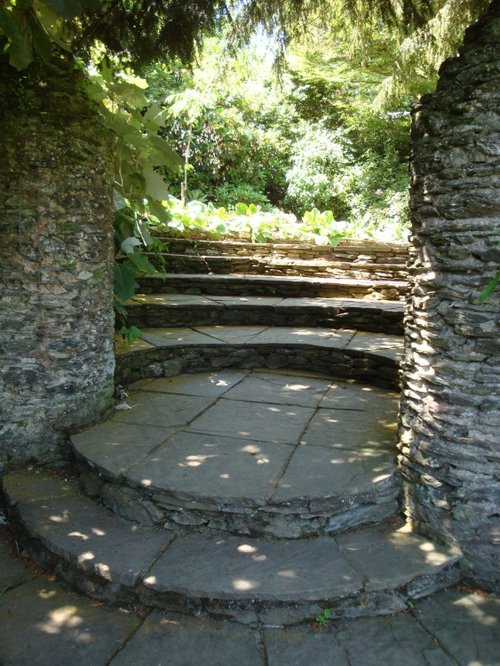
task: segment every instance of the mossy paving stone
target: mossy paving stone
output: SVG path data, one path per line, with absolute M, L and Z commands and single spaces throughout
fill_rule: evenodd
M 109 666 L 137 666 L 141 665 L 172 666 L 264 666 L 259 640 L 259 635 L 255 630 L 233 623 L 204 620 L 171 614 L 164 614 L 156 611 L 151 614 L 137 632 L 111 662 Z
M 362 586 L 361 579 L 343 556 L 334 540 L 326 537 L 309 540 L 270 540 L 218 535 L 210 536 L 191 535 L 179 537 L 155 563 L 145 579 L 146 588 L 158 591 L 169 590 L 202 598 L 257 601 L 281 601 L 314 600 L 358 593 Z
M 457 665 L 421 626 L 410 616 L 401 614 L 395 617 L 386 617 L 361 619 L 347 623 L 334 623 L 323 628 L 318 626 L 314 629 L 303 627 L 265 631 L 265 642 L 269 666 L 450 666 Z
M 0 596 L 0 663 L 5 666 L 107 666 L 111 657 L 140 625 L 141 620 L 133 614 L 115 609 L 100 607 L 85 597 L 72 593 L 49 581 L 40 579 L 19 586 Z
M 173 493 L 178 497 L 215 504 L 226 501 L 253 506 L 264 504 L 273 487 L 283 472 L 291 453 L 291 447 L 286 444 L 258 442 L 214 435 L 208 435 L 188 431 L 177 433 L 163 445 L 128 470 L 126 477 L 131 484 L 144 487 L 150 491 L 161 490 Z
M 248 375 L 249 371 L 241 370 L 226 370 L 223 372 L 197 373 L 193 375 L 183 375 L 172 377 L 168 377 L 138 382 L 131 388 L 139 388 L 145 391 L 149 391 L 161 393 L 184 395 L 201 396 L 210 396 L 217 397 L 224 394 Z

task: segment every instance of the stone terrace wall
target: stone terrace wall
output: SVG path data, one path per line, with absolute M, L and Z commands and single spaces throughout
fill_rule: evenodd
M 414 114 L 414 140 L 412 210 L 415 236 L 410 271 L 412 292 L 406 326 L 406 357 L 404 361 L 401 436 L 401 462 L 408 483 L 409 512 L 417 527 L 435 538 L 458 544 L 464 552 L 466 573 L 470 580 L 489 589 L 500 589 L 499 545 L 500 539 L 500 368 L 499 293 L 483 305 L 476 304 L 480 292 L 499 267 L 500 175 L 500 3 L 495 1 L 481 21 L 468 31 L 460 56 L 444 64 L 436 94 L 424 98 Z

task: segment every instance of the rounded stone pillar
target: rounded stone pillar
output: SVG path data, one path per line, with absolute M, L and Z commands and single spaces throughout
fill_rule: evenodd
M 411 208 L 413 243 L 410 261 L 411 295 L 407 312 L 400 434 L 400 461 L 407 488 L 407 511 L 416 528 L 439 540 L 458 545 L 464 553 L 464 572 L 467 579 L 491 591 L 500 589 L 500 307 L 499 290 L 484 305 L 477 302 L 483 287 L 495 276 L 500 264 L 500 3 L 496 0 L 479 22 L 468 30 L 459 56 L 443 64 L 436 93 L 423 98 L 413 115 L 413 142 Z
M 112 341 L 113 330 L 112 281 L 113 262 L 111 145 L 109 136 L 102 129 L 95 106 L 87 100 L 83 89 L 84 77 L 69 61 L 55 58 L 50 67 L 33 65 L 23 72 L 17 72 L 2 58 L 0 62 L 0 133 L 2 146 L 0 176 L 0 262 L 1 280 L 0 303 L 0 470 L 32 461 L 48 462 L 65 458 L 68 435 L 99 419 L 110 406 L 113 389 L 114 359 Z

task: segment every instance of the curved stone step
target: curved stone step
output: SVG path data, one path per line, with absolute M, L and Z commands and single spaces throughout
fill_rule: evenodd
M 271 296 L 299 298 L 309 297 L 364 298 L 379 300 L 404 300 L 409 290 L 408 282 L 404 280 L 372 280 L 286 276 L 264 276 L 228 274 L 224 275 L 208 274 L 204 275 L 196 274 L 167 273 L 163 276 L 145 276 L 138 279 L 142 293 L 158 293 L 207 294 L 225 296 Z
M 240 325 L 295 326 L 344 328 L 396 335 L 403 335 L 403 324 L 404 304 L 399 301 L 372 301 L 356 299 L 316 298 L 297 298 L 171 294 L 138 294 L 126 304 L 129 324 L 144 327 L 219 325 Z
M 170 273 L 229 274 L 293 276 L 343 278 L 371 280 L 407 280 L 407 271 L 405 266 L 393 265 L 389 263 L 357 262 L 344 261 L 337 259 L 308 259 L 266 256 L 259 257 L 255 256 L 199 254 L 176 254 L 171 252 L 161 254 L 162 265 L 166 265 Z M 154 263 L 158 261 L 158 255 L 148 254 L 149 259 Z
M 124 344 L 117 340 L 116 357 L 116 379 L 118 384 L 129 384 L 143 378 L 175 375 L 184 372 L 203 372 L 226 368 L 285 368 L 301 371 L 316 371 L 335 377 L 358 380 L 384 387 L 397 389 L 399 381 L 399 364 L 403 350 L 403 340 L 401 336 L 384 335 L 355 331 L 300 327 L 232 326 L 216 326 L 207 326 L 142 329 L 140 339 L 131 344 Z
M 76 457 L 94 472 L 85 474 L 84 486 L 89 494 L 101 497 L 107 505 L 124 517 L 151 524 L 196 526 L 248 535 L 268 535 L 291 538 L 334 533 L 365 524 L 375 524 L 397 513 L 400 481 L 395 467 L 395 453 L 398 394 L 383 389 L 316 376 L 240 370 L 188 375 L 144 381 L 127 398 L 128 409 L 117 412 L 113 418 L 71 438 Z
M 248 240 L 229 238 L 222 240 L 212 240 L 200 238 L 195 239 L 167 236 L 161 238 L 171 253 L 194 255 L 216 255 L 249 256 L 261 258 L 314 260 L 321 259 L 325 261 L 346 261 L 356 264 L 362 265 L 367 262 L 375 264 L 379 263 L 400 266 L 407 266 L 409 245 L 405 243 L 393 243 L 370 240 L 345 239 L 335 246 L 329 245 L 319 245 L 295 241 L 252 242 Z
M 404 609 L 408 599 L 422 597 L 457 581 L 459 574 L 456 564 L 459 555 L 401 529 L 368 529 L 334 538 L 330 537 L 294 541 L 230 537 L 219 533 L 179 535 L 129 523 L 81 495 L 75 482 L 40 473 L 19 473 L 4 476 L 3 487 L 18 540 L 38 563 L 54 568 L 56 572 L 89 596 L 119 604 L 141 604 L 190 613 L 205 612 L 247 623 L 282 625 L 313 618 L 327 608 L 331 617 L 352 617 L 390 613 Z

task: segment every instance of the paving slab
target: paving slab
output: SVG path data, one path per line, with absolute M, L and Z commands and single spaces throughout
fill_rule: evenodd
M 416 619 L 429 633 L 436 637 L 437 641 L 460 666 L 497 666 L 500 662 L 500 598 L 484 594 L 454 590 L 448 590 L 418 603 L 414 612 Z
M 156 591 L 169 590 L 203 598 L 218 599 L 248 599 L 274 601 L 314 600 L 347 595 L 360 591 L 362 581 L 343 556 L 334 540 L 325 536 L 312 540 L 277 540 L 253 539 L 246 537 L 189 535 L 177 538 L 153 566 L 145 580 L 145 586 Z
M 283 301 L 283 297 L 261 296 L 208 296 L 209 299 L 216 303 L 220 303 L 228 307 L 251 306 L 257 306 L 272 307 L 278 305 Z
M 376 492 L 376 484 L 386 480 L 395 472 L 394 456 L 386 452 L 367 448 L 354 450 L 336 449 L 317 447 L 299 446 L 295 451 L 285 472 L 272 496 L 273 501 L 280 502 L 299 498 L 322 498 L 330 496 L 345 497 L 347 503 L 350 496 L 362 493 Z
M 282 345 L 291 344 L 303 344 L 337 348 L 343 348 L 347 346 L 354 334 L 354 331 L 298 327 L 270 327 L 252 339 L 252 343 L 265 344 L 278 344 Z
M 252 341 L 257 336 L 268 328 L 264 326 L 230 326 L 214 325 L 212 326 L 200 326 L 194 327 L 194 330 L 216 341 L 228 344 L 246 344 Z
M 80 495 L 63 498 L 54 498 L 28 503 L 22 507 L 22 524 L 31 535 L 40 540 L 54 554 L 64 559 L 78 564 L 79 568 L 107 580 L 115 585 L 135 586 L 140 575 L 150 566 L 161 550 L 174 536 L 165 530 L 161 532 L 129 522 L 104 509 L 91 500 Z
M 330 386 L 330 382 L 324 379 L 300 377 L 261 372 L 254 373 L 229 390 L 225 395 L 226 398 L 286 405 L 298 405 L 308 407 L 316 407 Z
M 181 375 L 173 377 L 150 380 L 136 386 L 142 390 L 163 393 L 169 393 L 196 396 L 205 396 L 216 397 L 221 396 L 247 376 L 249 371 L 241 370 L 227 370 L 222 372 L 199 373 L 192 375 Z
M 201 295 L 179 294 L 138 294 L 133 297 L 129 303 L 136 303 L 150 305 L 187 306 L 201 306 L 213 305 L 213 301 L 211 298 Z
M 384 412 L 397 413 L 399 401 L 399 394 L 396 392 L 353 380 L 345 381 L 337 381 L 331 382 L 329 389 L 321 400 L 320 407 L 325 408 L 361 411 L 374 410 L 376 415 L 383 411 Z
M 108 421 L 71 437 L 73 448 L 78 457 L 88 460 L 94 466 L 113 476 L 119 476 L 130 466 L 161 443 L 173 432 L 172 428 L 147 425 L 137 425 L 112 421 Z
M 360 530 L 356 532 L 337 536 L 336 540 L 348 560 L 352 565 L 365 579 L 365 589 L 370 592 L 398 586 L 420 576 L 425 576 L 430 566 L 434 568 L 447 567 L 450 563 L 458 560 L 460 553 L 451 547 L 439 546 L 428 540 L 412 533 L 406 525 L 398 530 L 386 531 L 372 528 Z
M 241 666 L 264 666 L 263 656 L 260 646 L 259 634 L 253 629 L 232 623 L 211 621 L 158 612 L 153 612 L 144 622 L 141 627 L 115 658 L 110 662 L 110 666 L 138 666 L 144 664 L 159 666 L 232 666 L 237 664 Z
M 4 666 L 90 666 L 106 666 L 117 651 L 140 625 L 141 619 L 124 611 L 96 606 L 94 602 L 45 580 L 37 580 L 19 586 L 0 596 L 0 663 Z
M 386 336 L 372 333 L 356 332 L 345 348 L 349 350 L 372 353 L 389 358 L 395 361 L 399 361 L 402 357 L 404 344 L 402 336 Z
M 116 412 L 109 423 L 119 423 L 136 424 L 161 427 L 174 427 L 186 424 L 206 409 L 213 402 L 214 397 L 210 395 L 199 396 L 195 395 L 180 395 L 172 394 L 167 396 L 161 393 L 145 391 L 131 392 L 126 400 L 131 409 Z
M 291 452 L 290 447 L 286 444 L 257 442 L 187 431 L 177 433 L 164 444 L 127 471 L 127 478 L 133 485 L 141 485 L 150 489 L 164 490 L 174 493 L 177 497 L 205 499 L 213 503 L 230 501 L 241 503 L 263 504 L 283 471 Z
M 56 468 L 51 474 L 39 470 L 14 472 L 4 476 L 2 480 L 2 486 L 4 492 L 8 498 L 14 496 L 17 502 L 26 502 L 35 501 L 49 497 L 66 497 L 70 495 L 78 494 L 78 487 L 69 479 L 65 480 L 64 477 L 58 476 Z
M 34 578 L 35 574 L 24 566 L 23 562 L 16 552 L 13 539 L 8 540 L 2 537 L 0 532 L 0 600 L 6 591 Z
M 312 418 L 301 438 L 301 443 L 310 446 L 318 446 L 339 449 L 355 450 L 359 448 L 372 447 L 379 449 L 394 449 L 397 442 L 397 410 L 390 413 L 379 410 L 356 411 L 336 409 L 319 409 Z
M 264 442 L 280 442 L 295 445 L 299 437 L 313 414 L 313 408 L 290 405 L 277 405 L 221 398 L 218 402 L 190 424 L 190 430 L 210 434 L 219 434 L 224 436 L 248 439 Z
M 171 346 L 176 347 L 184 345 L 212 345 L 220 343 L 209 336 L 189 328 L 141 328 L 141 339 L 146 342 L 158 347 L 167 347 Z
M 434 642 L 433 637 L 426 632 L 408 615 L 399 615 L 395 617 L 371 618 L 363 619 L 343 624 L 335 623 L 324 628 L 318 627 L 299 627 L 282 630 L 265 630 L 265 638 L 268 666 L 374 666 L 452 666 L 455 662 Z

